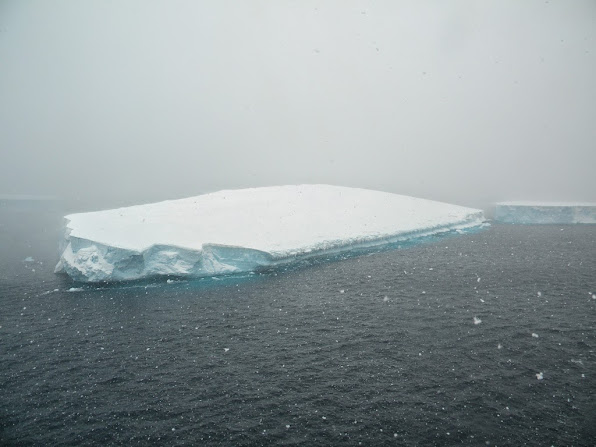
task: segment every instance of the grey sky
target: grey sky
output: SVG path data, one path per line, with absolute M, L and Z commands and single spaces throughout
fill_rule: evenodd
M 596 201 L 596 1 L 583 1 L 317 1 L 14 1 L 0 1 L 0 193 L 56 195 L 86 199 L 154 200 L 181 197 L 226 188 L 299 183 L 325 183 L 370 188 L 475 206 L 506 199 L 572 200 Z

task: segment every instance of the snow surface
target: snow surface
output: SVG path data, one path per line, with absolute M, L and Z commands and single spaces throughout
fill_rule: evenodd
M 77 281 L 91 282 L 131 280 L 160 275 L 199 277 L 253 271 L 291 262 L 308 257 L 408 240 L 443 232 L 479 226 L 485 221 L 482 211 L 418 198 L 370 190 L 324 185 L 294 185 L 236 190 L 227 190 L 183 199 L 102 211 L 67 215 L 62 254 L 55 271 L 66 273 Z
M 596 203 L 586 202 L 559 202 L 537 201 L 506 201 L 502 202 L 499 202 L 498 205 L 519 206 L 525 206 L 548 207 L 579 207 L 583 206 L 592 207 L 596 207 Z
M 596 223 L 596 203 L 535 202 L 521 201 L 514 201 L 512 202 L 501 202 L 496 204 L 495 211 L 495 220 L 501 222 L 508 223 L 531 224 L 557 224 Z

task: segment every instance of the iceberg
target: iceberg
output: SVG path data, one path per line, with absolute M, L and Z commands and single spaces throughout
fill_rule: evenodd
M 68 274 L 73 280 L 83 282 L 126 281 L 159 276 L 194 277 L 212 276 L 259 271 L 309 258 L 417 239 L 436 234 L 481 226 L 484 221 L 483 211 L 419 198 L 371 190 L 325 185 L 290 185 L 223 191 L 182 199 L 101 211 L 67 215 L 60 259 L 54 271 Z
M 530 224 L 592 224 L 596 223 L 596 203 L 575 203 L 553 202 L 524 202 L 516 201 L 514 202 L 501 202 L 496 204 L 495 209 L 495 221 L 505 223 Z

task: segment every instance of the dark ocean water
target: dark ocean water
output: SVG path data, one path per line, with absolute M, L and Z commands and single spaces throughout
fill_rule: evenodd
M 350 445 L 596 446 L 596 226 L 495 226 L 474 234 L 434 239 L 418 246 L 262 275 L 221 280 L 139 283 L 69 292 L 76 284 L 53 274 L 63 211 L 59 202 L 0 202 L 0 445 L 219 445 L 230 446 L 287 445 Z

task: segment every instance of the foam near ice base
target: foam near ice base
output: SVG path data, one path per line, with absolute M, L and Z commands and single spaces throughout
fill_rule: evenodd
M 189 198 L 88 213 L 67 215 L 62 254 L 55 271 L 67 273 L 74 280 L 88 282 L 132 280 L 161 275 L 196 277 L 255 271 L 309 257 L 406 240 L 481 225 L 484 220 L 482 211 L 428 200 L 370 190 L 322 185 L 299 185 L 222 191 Z
M 590 203 L 530 202 L 502 202 L 496 204 L 495 211 L 495 220 L 499 222 L 508 223 L 531 224 L 572 224 L 583 223 L 592 224 L 596 223 L 596 203 Z

